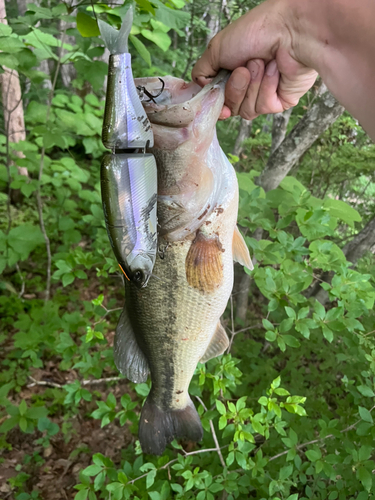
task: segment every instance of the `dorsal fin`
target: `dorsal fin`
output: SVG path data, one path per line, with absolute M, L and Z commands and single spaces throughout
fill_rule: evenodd
M 254 269 L 249 252 L 248 248 L 237 226 L 235 226 L 233 237 L 233 242 L 232 246 L 233 252 L 233 260 L 239 263 L 252 271 Z
M 205 353 L 200 360 L 201 364 L 224 353 L 224 351 L 228 348 L 229 344 L 229 340 L 224 328 L 219 320 L 218 325 L 209 345 L 208 346 Z

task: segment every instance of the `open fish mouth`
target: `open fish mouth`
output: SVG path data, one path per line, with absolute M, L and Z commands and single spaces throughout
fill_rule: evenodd
M 183 80 L 167 76 L 163 78 L 158 77 L 142 78 L 134 79 L 138 90 L 143 89 L 148 92 L 142 96 L 142 103 L 147 113 L 154 111 L 160 111 L 167 106 L 170 107 L 174 105 L 182 105 L 190 101 L 196 97 L 199 99 L 204 95 L 220 85 L 223 90 L 231 72 L 227 70 L 221 70 L 213 79 L 212 81 L 203 88 L 194 82 L 187 83 Z M 152 95 L 152 99 L 149 99 L 148 95 Z M 152 122 L 152 115 L 149 117 Z

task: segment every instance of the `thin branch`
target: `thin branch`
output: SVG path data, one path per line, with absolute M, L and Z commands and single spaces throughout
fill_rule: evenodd
M 21 283 L 21 289 L 19 294 L 18 295 L 18 296 L 20 299 L 23 295 L 25 291 L 25 281 L 23 276 L 20 270 L 18 263 L 16 263 L 16 268 L 18 273 L 20 277 Z
M 222 455 L 220 446 L 217 437 L 215 430 L 214 425 L 211 419 L 210 418 L 209 422 L 213 438 L 216 446 L 216 450 L 223 468 L 226 468 L 226 465 Z M 207 413 L 207 408 L 201 398 L 197 396 L 194 397 L 199 401 L 199 402 Z
M 227 354 L 230 352 L 233 342 L 235 336 L 234 327 L 234 320 L 233 301 L 233 296 L 232 293 L 230 297 L 231 313 L 231 328 L 230 332 L 231 336 L 229 343 L 229 345 L 226 352 Z
M 217 449 L 215 448 L 210 448 L 208 449 L 204 449 L 198 450 L 191 452 L 186 453 L 184 456 L 190 456 L 208 452 L 217 451 Z M 128 482 L 127 484 L 133 484 L 137 481 L 147 476 L 151 471 L 151 470 L 146 473 Z M 167 468 L 172 464 L 178 461 L 178 458 L 177 458 L 168 462 L 168 463 L 161 467 L 156 470 L 159 471 Z M 228 445 L 222 448 L 222 449 L 228 447 Z M 154 470 L 156 469 L 151 469 Z
M 43 205 L 41 195 L 41 182 L 43 174 L 45 151 L 45 146 L 43 146 L 41 154 L 38 179 L 38 187 L 36 191 L 37 207 L 40 227 L 45 241 L 47 256 L 47 276 L 45 296 L 46 303 L 50 299 L 51 277 L 51 271 L 52 259 L 50 241 L 45 228 L 43 213 Z M 62 50 L 61 50 L 59 56 L 50 94 L 46 116 L 46 123 L 48 122 L 52 105 L 52 101 L 57 81 L 59 71 L 61 66 Z M 61 48 L 63 48 L 66 32 L 64 32 L 61 39 Z
M 35 379 L 29 375 L 28 378 L 33 382 L 27 385 L 28 389 L 35 386 L 45 386 L 63 389 L 67 386 L 74 384 L 77 380 L 64 384 L 59 384 L 54 382 L 48 381 L 39 381 Z M 93 385 L 97 385 L 103 383 L 125 381 L 124 377 L 109 377 L 106 378 L 87 380 L 80 381 L 82 386 Z

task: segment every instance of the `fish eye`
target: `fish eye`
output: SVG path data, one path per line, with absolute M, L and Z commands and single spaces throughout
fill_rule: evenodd
M 144 277 L 144 275 L 142 271 L 141 270 L 137 270 L 134 274 L 134 280 L 138 282 L 139 283 L 141 283 L 143 281 Z

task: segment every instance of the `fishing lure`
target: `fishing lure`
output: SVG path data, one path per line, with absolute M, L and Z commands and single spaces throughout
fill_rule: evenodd
M 105 44 L 110 51 L 107 90 L 102 135 L 102 143 L 112 152 L 103 158 L 101 169 L 101 187 L 103 208 L 108 236 L 117 261 L 126 278 L 141 288 L 146 286 L 153 269 L 157 252 L 157 170 L 154 155 L 146 153 L 146 149 L 153 146 L 154 139 L 151 125 L 144 110 L 134 82 L 131 66 L 131 56 L 128 50 L 128 38 L 131 29 L 133 14 L 131 6 L 119 31 L 102 21 L 98 21 L 100 31 Z

